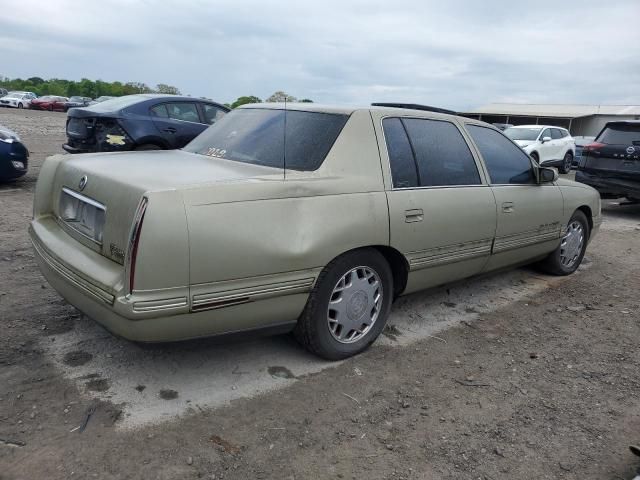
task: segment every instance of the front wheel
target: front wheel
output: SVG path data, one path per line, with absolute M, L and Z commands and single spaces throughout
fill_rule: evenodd
M 307 349 L 313 353 L 328 360 L 339 360 L 358 354 L 370 346 L 383 330 L 390 311 L 393 293 L 392 271 L 387 261 L 377 250 L 368 248 L 346 253 L 338 257 L 326 266 L 320 274 L 310 294 L 304 310 L 298 321 L 294 333 L 299 342 Z
M 569 150 L 564 156 L 562 165 L 560 169 L 560 173 L 564 174 L 568 174 L 570 172 L 573 161 L 573 156 L 572 154 Z
M 590 233 L 589 226 L 586 215 L 578 209 L 569 220 L 566 231 L 559 245 L 556 250 L 540 263 L 540 267 L 546 272 L 555 275 L 564 276 L 575 272 L 581 263 L 585 253 Z
M 23 104 L 21 103 L 18 104 L 18 109 L 23 109 Z

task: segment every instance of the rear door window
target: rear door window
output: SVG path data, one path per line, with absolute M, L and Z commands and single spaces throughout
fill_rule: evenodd
M 536 184 L 531 162 L 529 156 L 502 134 L 490 128 L 474 125 L 467 123 L 466 127 L 483 158 L 491 179 L 491 183 L 496 185 L 507 184 Z
M 181 102 L 174 103 L 168 103 L 164 104 L 167 110 L 169 118 L 177 120 L 190 122 L 195 123 L 201 123 L 196 104 L 195 103 Z
M 557 129 L 553 128 L 555 129 L 551 129 L 551 135 L 552 139 L 559 139 L 563 138 L 563 135 L 561 130 Z
M 616 145 L 633 145 L 640 146 L 640 124 L 614 124 L 606 127 L 600 134 L 595 141 L 607 144 Z
M 206 124 L 211 125 L 217 121 L 225 115 L 226 111 L 214 105 L 204 103 L 206 104 L 202 104 L 203 112 L 204 116 L 204 120 Z
M 168 118 L 168 113 L 165 105 L 163 104 L 153 106 L 150 110 L 152 116 L 163 118 Z
M 413 149 L 418 170 L 418 180 L 420 186 L 451 186 L 476 185 L 481 184 L 480 176 L 474 159 L 464 138 L 456 126 L 451 122 L 427 119 L 403 118 L 402 120 Z

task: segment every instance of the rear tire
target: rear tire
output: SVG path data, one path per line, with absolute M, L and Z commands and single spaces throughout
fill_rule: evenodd
M 569 150 L 565 155 L 563 161 L 563 163 L 560 169 L 560 173 L 564 174 L 568 174 L 570 172 L 573 161 L 573 155 Z
M 154 144 L 143 144 L 134 148 L 134 150 L 138 151 L 157 150 L 161 150 L 163 149 L 159 146 Z
M 23 104 L 21 103 L 18 104 L 18 109 L 23 109 Z
M 385 258 L 375 249 L 367 248 L 346 253 L 331 261 L 321 272 L 310 294 L 305 307 L 294 330 L 295 337 L 309 351 L 327 360 L 340 360 L 357 354 L 368 348 L 384 329 L 391 307 L 393 296 L 393 277 L 391 269 Z
M 539 267 L 545 272 L 553 275 L 562 276 L 571 274 L 577 270 L 581 263 L 585 254 L 590 232 L 587 217 L 582 211 L 576 210 L 568 223 L 567 231 L 563 237 L 559 246 L 547 258 L 540 262 Z

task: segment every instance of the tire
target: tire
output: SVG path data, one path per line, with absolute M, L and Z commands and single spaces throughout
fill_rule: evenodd
M 393 277 L 391 269 L 387 261 L 377 250 L 366 248 L 346 253 L 331 261 L 321 272 L 310 294 L 305 307 L 294 330 L 295 337 L 309 351 L 327 360 L 340 360 L 357 354 L 368 348 L 376 339 L 384 328 L 390 311 L 393 297 Z M 369 326 L 365 327 L 363 320 L 371 320 Z M 382 297 L 375 301 L 378 292 Z M 356 324 L 360 332 L 353 328 Z M 343 310 L 337 307 L 343 305 Z
M 136 146 L 133 150 L 140 151 L 157 150 L 161 150 L 163 149 L 159 146 L 154 144 L 141 144 L 143 145 Z
M 534 159 L 539 166 L 539 163 L 540 165 L 539 156 L 536 152 L 532 152 L 530 155 L 530 157 Z
M 24 107 L 22 103 L 19 103 L 18 105 L 18 109 L 23 109 Z
M 577 270 L 581 263 L 585 253 L 590 233 L 588 221 L 586 216 L 582 211 L 576 210 L 568 223 L 567 232 L 563 237 L 559 246 L 545 259 L 539 265 L 544 272 L 554 275 L 563 276 L 571 274 Z M 567 259 L 566 249 L 575 250 Z M 572 245 L 567 242 L 577 242 L 580 237 L 579 245 L 574 244 Z M 573 236 L 578 234 L 579 237 Z
M 49 105 L 48 110 L 52 112 L 54 110 L 52 105 Z
M 570 172 L 573 161 L 573 155 L 569 150 L 564 156 L 562 165 L 559 170 L 561 171 L 559 172 L 563 174 L 567 174 Z

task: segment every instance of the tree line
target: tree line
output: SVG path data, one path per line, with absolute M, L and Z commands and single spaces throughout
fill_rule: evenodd
M 35 93 L 39 96 L 48 95 L 64 96 L 65 97 L 78 96 L 96 98 L 102 96 L 112 96 L 116 97 L 125 95 L 145 93 L 156 93 L 181 95 L 180 90 L 176 87 L 165 84 L 158 84 L 155 88 L 151 88 L 147 84 L 139 82 L 131 82 L 123 83 L 118 81 L 110 82 L 99 80 L 92 80 L 84 78 L 79 81 L 52 78 L 47 80 L 39 77 L 32 77 L 25 79 L 4 77 L 0 75 L 0 88 L 19 91 L 30 91 Z M 263 101 L 268 102 L 313 102 L 307 98 L 299 99 L 282 91 L 277 91 Z M 247 96 L 241 96 L 231 103 L 225 103 L 228 107 L 233 108 L 250 103 L 261 103 L 262 99 L 256 96 L 251 95 Z
M 171 85 L 159 84 L 154 89 L 144 83 L 134 82 L 123 83 L 118 81 L 110 82 L 99 80 L 94 81 L 84 78 L 79 81 L 53 78 L 46 80 L 39 77 L 32 77 L 25 79 L 18 78 L 12 79 L 0 76 L 0 87 L 10 90 L 25 91 L 31 91 L 40 96 L 44 95 L 69 96 L 79 96 L 95 98 L 102 96 L 118 96 L 142 93 L 153 93 L 180 94 L 179 89 Z

